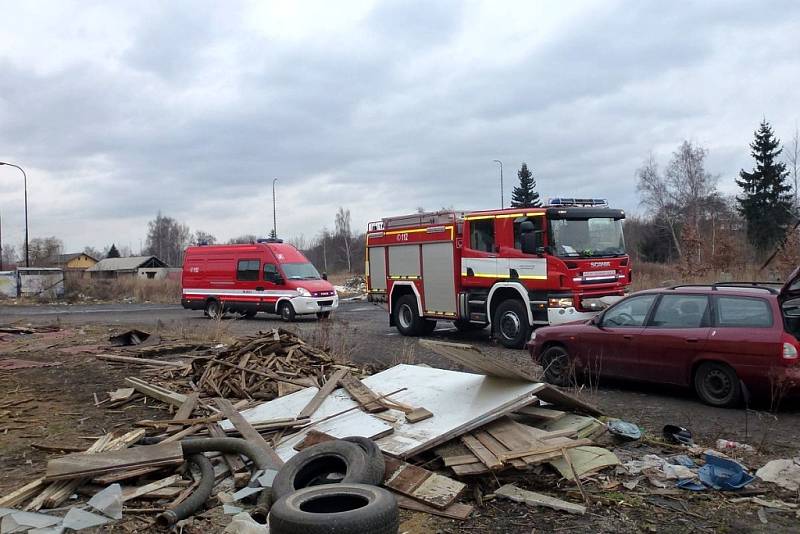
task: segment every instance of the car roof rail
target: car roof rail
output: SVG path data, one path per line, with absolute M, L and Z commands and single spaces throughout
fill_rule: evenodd
M 701 284 L 681 284 L 668 287 L 664 289 L 673 290 L 685 288 L 697 288 L 704 287 L 715 291 L 721 288 L 732 288 L 761 289 L 773 294 L 777 294 L 780 292 L 774 287 L 767 287 L 770 285 L 783 285 L 779 282 L 764 282 L 754 281 L 752 282 L 747 281 L 743 282 L 721 282 Z

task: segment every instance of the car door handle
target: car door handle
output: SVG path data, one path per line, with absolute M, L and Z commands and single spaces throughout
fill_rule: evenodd
M 254 289 L 257 291 L 264 291 L 265 289 L 264 287 L 260 286 L 259 286 Z
M 686 342 L 691 343 L 697 343 L 698 341 L 698 339 L 696 338 L 688 338 L 687 337 Z
M 623 337 L 624 339 L 629 340 L 633 339 L 633 335 L 631 334 L 627 334 L 623 335 Z

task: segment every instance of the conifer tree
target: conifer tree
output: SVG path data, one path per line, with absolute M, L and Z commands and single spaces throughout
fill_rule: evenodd
M 113 243 L 107 253 L 106 258 L 119 258 L 120 254 L 118 250 L 115 245 Z
M 748 240 L 757 251 L 764 253 L 774 248 L 783 238 L 786 228 L 792 219 L 792 205 L 791 188 L 786 181 L 788 174 L 785 164 L 777 159 L 781 153 L 780 142 L 775 136 L 769 123 L 764 119 L 755 133 L 755 140 L 750 144 L 751 154 L 756 163 L 751 173 L 742 169 L 736 182 L 743 190 L 742 195 L 737 197 L 738 211 L 747 223 Z
M 520 169 L 517 173 L 519 180 L 519 186 L 514 187 L 512 193 L 511 207 L 519 208 L 540 207 L 541 203 L 539 198 L 539 194 L 535 191 L 536 183 L 532 173 L 528 168 L 527 164 L 523 162 Z

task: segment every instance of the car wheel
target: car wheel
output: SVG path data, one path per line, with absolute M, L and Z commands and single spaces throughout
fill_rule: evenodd
M 398 299 L 392 312 L 395 325 L 401 334 L 407 336 L 415 336 L 420 334 L 423 328 L 422 319 L 419 315 L 417 309 L 417 300 L 411 295 L 404 295 Z
M 280 305 L 279 312 L 282 320 L 286 322 L 291 322 L 295 320 L 296 314 L 294 309 L 291 303 L 287 302 L 284 302 Z
M 330 312 L 328 311 L 326 312 L 318 312 L 316 313 L 316 317 L 319 319 L 326 319 L 330 317 Z
M 505 347 L 518 349 L 523 347 L 530 335 L 530 326 L 528 322 L 528 316 L 524 304 L 519 300 L 506 300 L 501 302 L 492 316 L 493 330 L 495 338 Z
M 222 315 L 222 307 L 219 301 L 215 299 L 210 299 L 205 303 L 204 314 L 211 319 L 219 319 Z
M 468 332 L 481 330 L 485 328 L 487 324 L 478 324 L 472 323 L 468 321 L 462 320 L 457 320 L 452 324 L 461 332 Z
M 739 404 L 741 397 L 741 388 L 740 381 L 735 371 L 728 365 L 716 362 L 705 362 L 699 366 L 694 375 L 694 384 L 696 392 L 703 402 L 716 407 L 733 407 Z
M 359 534 L 363 533 L 378 534 L 396 534 L 399 530 L 400 519 L 397 502 L 393 494 L 382 488 L 360 484 L 338 484 L 333 485 L 310 487 L 294 492 L 277 501 L 270 511 L 269 520 L 269 530 L 275 534 Z
M 556 345 L 545 350 L 540 357 L 540 362 L 544 370 L 543 374 L 545 382 L 560 386 L 569 386 L 572 380 L 572 365 L 568 352 L 562 347 Z

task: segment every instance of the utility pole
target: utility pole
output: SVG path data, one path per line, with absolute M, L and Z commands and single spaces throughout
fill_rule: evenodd
M 29 242 L 28 219 L 27 185 L 27 177 L 25 171 L 20 166 L 10 163 L 0 161 L 0 166 L 4 165 L 17 168 L 23 174 L 24 184 L 24 201 L 25 223 L 25 257 L 26 267 L 30 267 L 29 258 Z
M 274 177 L 272 185 L 273 208 L 273 234 L 275 238 L 277 238 L 276 221 L 276 202 L 275 189 L 275 185 L 278 179 Z
M 493 161 L 499 164 L 500 174 L 500 191 L 501 205 L 501 209 L 505 208 L 504 207 L 504 199 L 503 176 L 503 165 L 501 160 L 497 159 L 493 160 Z

